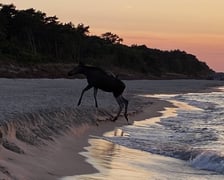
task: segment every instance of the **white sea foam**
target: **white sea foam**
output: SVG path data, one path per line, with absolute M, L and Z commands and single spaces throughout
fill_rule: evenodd
M 144 123 L 144 126 L 136 124 L 132 126 L 123 127 L 123 131 L 130 135 L 127 137 L 107 137 L 106 139 L 115 143 L 126 146 L 130 148 L 138 149 L 152 153 L 168 156 L 184 160 L 189 161 L 192 166 L 198 169 L 213 171 L 219 173 L 224 174 L 224 157 L 222 154 L 224 147 L 224 117 L 223 119 L 224 105 L 223 101 L 224 97 L 223 92 L 214 92 L 210 93 L 197 93 L 181 94 L 174 96 L 159 96 L 159 98 L 170 101 L 179 101 L 182 103 L 187 103 L 198 108 L 189 109 L 182 106 L 176 109 L 177 116 L 163 118 L 155 124 L 150 124 Z M 178 103 L 174 104 L 178 106 Z
M 219 153 L 212 151 L 205 151 L 198 155 L 193 159 L 190 162 L 191 165 L 196 168 L 202 170 L 206 170 L 218 172 L 224 174 L 224 156 Z

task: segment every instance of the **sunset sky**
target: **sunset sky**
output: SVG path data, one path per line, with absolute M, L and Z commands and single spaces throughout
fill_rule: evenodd
M 123 43 L 128 45 L 135 44 L 141 45 L 145 44 L 150 48 L 156 48 L 164 50 L 180 49 L 192 54 L 196 55 L 199 60 L 204 61 L 215 71 L 224 71 L 224 0 L 119 0 L 55 0 L 16 0 L 12 1 L 8 0 L 3 0 L 0 2 L 6 4 L 13 3 L 18 9 L 33 8 L 46 12 L 48 16 L 56 15 L 61 22 L 73 22 L 76 26 L 79 22 L 90 26 L 90 33 L 96 35 L 101 35 L 101 34 L 109 31 L 118 35 L 124 39 Z

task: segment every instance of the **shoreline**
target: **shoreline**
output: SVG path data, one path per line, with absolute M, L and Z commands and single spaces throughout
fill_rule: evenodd
M 82 125 L 74 124 L 67 129 L 66 132 L 61 132 L 57 135 L 52 136 L 52 140 L 46 140 L 44 145 L 36 146 L 30 145 L 17 139 L 15 135 L 15 127 L 11 127 L 12 134 L 10 134 L 9 140 L 23 149 L 25 153 L 23 154 L 19 154 L 8 150 L 1 146 L 0 151 L 1 158 L 0 161 L 0 177 L 7 179 L 47 179 L 51 180 L 68 176 L 86 174 L 90 174 L 99 171 L 86 162 L 86 158 L 78 153 L 85 151 L 84 148 L 90 145 L 88 141 L 92 136 L 102 136 L 105 132 L 112 131 L 115 129 L 127 124 L 126 120 L 121 116 L 115 123 L 104 119 L 109 115 L 105 110 L 100 109 L 96 117 L 94 116 L 95 110 L 91 107 L 87 107 L 83 105 L 82 107 L 75 110 L 79 115 L 78 120 L 84 120 Z M 165 107 L 173 107 L 172 103 L 154 98 L 147 98 L 139 97 L 135 99 L 132 97 L 132 104 L 129 110 L 130 115 L 129 116 L 131 123 L 135 120 L 142 120 L 147 118 L 160 116 Z M 181 91 L 184 93 L 188 92 L 211 91 L 211 87 L 220 83 L 213 82 L 213 86 L 207 82 L 202 82 L 203 86 L 199 83 L 196 89 L 194 86 L 188 86 L 188 89 L 181 90 L 178 85 L 174 84 L 178 82 L 169 82 L 166 84 L 174 83 L 171 88 L 165 84 L 166 90 L 163 86 L 164 81 L 160 82 L 159 86 L 154 82 L 150 81 L 147 83 L 154 83 L 153 88 L 158 88 L 158 90 L 145 88 L 145 81 L 141 82 L 137 81 L 128 82 L 129 88 L 132 88 L 132 92 L 128 95 L 145 94 L 158 94 L 166 92 L 178 93 Z M 100 122 L 98 127 L 89 123 L 85 123 L 88 118 L 94 119 L 98 118 Z M 133 89 L 135 83 L 141 83 L 134 88 Z M 107 103 L 111 103 L 111 99 L 109 99 Z M 219 86 L 223 85 L 221 82 Z M 90 113 L 90 115 L 86 115 Z
M 49 63 L 51 62 L 45 63 L 21 63 L 10 61 L 10 59 L 8 63 L 0 61 L 0 66 L 1 64 L 0 73 L 0 78 L 13 78 L 20 79 L 18 78 L 30 79 L 50 78 L 51 79 L 66 78 L 70 79 L 71 78 L 67 76 L 67 72 L 71 70 L 72 68 L 73 67 L 77 65 L 76 63 Z M 113 67 L 107 67 L 106 70 L 111 71 L 115 74 L 119 75 L 119 78 L 125 80 L 139 80 L 144 79 L 153 80 L 160 80 L 183 79 L 190 79 L 194 78 L 199 80 L 208 79 L 208 75 L 203 74 L 199 75 L 190 75 L 178 73 L 171 73 L 167 72 L 160 76 L 158 74 L 146 73 L 129 69 L 127 69 L 119 67 L 115 67 L 111 66 Z M 82 74 L 75 77 L 79 78 L 83 78 Z
M 131 148 L 108 141 L 106 137 L 121 136 L 128 136 L 125 131 L 121 130 L 123 126 L 110 131 L 108 131 L 99 136 L 92 136 L 88 138 L 89 145 L 81 152 L 79 154 L 86 158 L 85 161 L 93 166 L 98 171 L 92 171 L 92 174 L 86 173 L 80 175 L 76 174 L 72 176 L 65 176 L 59 180 L 71 180 L 94 179 L 117 179 L 122 176 L 123 179 L 128 179 L 132 177 L 143 179 L 148 176 L 154 179 L 161 178 L 164 174 L 172 172 L 178 172 L 186 173 L 186 175 L 189 170 L 199 174 L 209 175 L 206 171 L 194 169 L 188 166 L 188 163 L 182 160 L 158 154 L 154 154 L 137 149 Z M 169 118 L 177 116 L 177 110 L 182 109 L 194 110 L 198 108 L 178 101 L 164 101 L 159 103 L 164 106 L 161 111 L 157 111 L 158 114 L 153 114 L 146 119 L 139 115 L 141 119 L 136 120 L 133 124 L 142 126 L 152 124 L 159 122 L 163 118 Z M 136 165 L 136 168 L 131 160 L 135 157 L 136 162 L 134 164 L 139 163 L 143 164 L 145 160 L 149 158 L 152 168 L 149 170 L 144 169 L 139 169 Z M 159 174 L 157 169 L 152 166 L 162 166 L 161 161 L 169 166 L 169 164 L 175 164 L 174 167 L 165 167 L 164 171 Z M 144 111 L 147 115 L 148 110 L 150 107 L 146 107 Z M 127 157 L 119 161 L 123 156 Z M 126 163 L 124 162 L 126 158 L 128 159 Z M 157 107 L 151 107 L 159 110 Z M 117 155 L 116 153 L 120 153 L 122 155 Z M 155 100 L 154 103 L 158 103 Z M 108 157 L 111 155 L 111 158 Z M 106 164 L 110 164 L 109 166 Z M 172 173 L 170 174 L 172 177 Z
M 158 97 L 152 95 L 146 96 L 144 96 L 152 100 L 152 106 L 148 106 L 143 108 L 142 112 L 135 115 L 131 117 L 133 125 L 134 121 L 137 123 L 140 123 L 146 120 L 146 121 L 150 121 L 150 123 L 155 123 L 161 120 L 159 119 L 165 117 L 163 118 L 171 117 L 176 115 L 176 110 L 179 109 L 198 109 L 198 108 L 187 104 L 176 101 L 170 101 L 160 100 L 159 97 Z M 103 176 L 104 171 L 102 168 L 95 166 L 93 161 L 91 161 L 96 159 L 96 156 L 95 158 L 91 156 L 91 147 L 93 146 L 97 146 L 99 142 L 94 142 L 97 140 L 101 141 L 105 141 L 105 143 L 110 143 L 112 142 L 108 142 L 102 138 L 100 137 L 102 137 L 106 134 L 110 136 L 121 136 L 125 135 L 121 128 L 126 125 L 121 123 L 120 122 L 119 126 L 114 126 L 108 129 L 103 131 L 96 134 L 91 135 L 91 133 L 89 133 L 88 141 L 87 146 L 84 147 L 83 151 L 79 152 L 79 154 L 83 156 L 85 159 L 85 163 L 87 163 L 91 165 L 93 169 L 91 173 L 89 173 L 89 168 L 84 174 L 76 173 L 74 175 L 70 176 L 65 176 L 59 179 L 61 180 L 65 180 L 82 179 L 91 178 L 91 175 L 99 174 L 100 178 L 102 173 Z M 222 91 L 218 89 L 220 86 L 215 87 L 217 86 L 212 87 L 208 86 L 207 89 L 197 90 L 195 90 L 195 93 L 201 93 L 217 91 Z M 161 155 L 153 154 L 153 156 L 157 156 L 159 157 L 153 157 L 153 161 L 157 158 L 161 158 L 159 156 L 163 156 Z M 181 163 L 185 161 L 177 159 L 177 162 L 181 164 Z M 202 174 L 205 173 L 206 175 L 206 171 L 200 170 Z M 153 114 L 149 113 L 150 109 L 152 111 L 153 109 Z M 132 149 L 131 150 L 138 151 L 140 150 Z M 128 149 L 130 148 L 124 147 L 124 149 Z M 171 157 L 166 157 L 163 159 L 168 158 L 168 159 Z M 110 151 L 109 148 L 108 151 Z M 176 92 L 179 93 L 181 92 Z
M 80 162 L 79 163 L 79 167 L 85 166 L 86 169 L 83 172 L 83 168 L 81 171 L 73 171 L 71 175 L 66 175 L 60 178 L 62 180 L 66 177 L 69 176 L 74 176 L 86 174 L 90 174 L 99 173 L 100 171 L 94 165 L 89 163 L 86 157 L 87 156 L 83 156 L 83 153 L 88 153 L 88 149 L 87 147 L 91 146 L 91 144 L 90 140 L 95 138 L 102 137 L 106 133 L 118 134 L 122 132 L 119 132 L 120 128 L 126 125 L 127 125 L 125 118 L 121 117 L 123 118 L 119 118 L 116 122 L 104 121 L 106 122 L 100 122 L 98 127 L 92 127 L 88 130 L 84 136 L 83 141 L 84 139 L 84 147 L 82 144 L 81 151 L 78 152 L 78 155 L 82 157 L 84 161 Z M 164 111 L 166 107 L 175 107 L 172 105 L 173 104 L 166 101 L 159 100 L 155 98 L 149 98 L 149 102 L 153 103 L 145 107 L 142 111 L 138 113 L 134 113 L 133 115 L 129 116 L 129 120 L 133 125 L 134 121 L 141 121 L 145 119 L 160 117 L 163 113 L 160 111 Z M 149 108 L 151 113 L 148 112 Z
M 199 178 L 203 175 L 210 177 L 212 175 L 218 179 L 222 179 L 223 176 L 206 170 L 194 169 L 193 167 L 189 166 L 188 162 L 180 159 L 176 159 L 168 156 L 164 156 L 159 154 L 154 154 L 136 149 L 131 148 L 108 141 L 103 137 L 123 136 L 127 136 L 126 132 L 122 130 L 123 125 L 111 131 L 107 131 L 99 136 L 93 136 L 88 138 L 89 146 L 84 147 L 85 151 L 78 153 L 82 155 L 87 159 L 85 161 L 93 166 L 98 171 L 92 171 L 92 174 L 87 173 L 79 175 L 80 174 L 76 174 L 72 176 L 65 176 L 59 180 L 65 180 L 86 179 L 90 178 L 95 179 L 118 179 L 121 175 L 123 179 L 131 177 L 144 178 L 147 174 L 152 178 L 156 179 L 162 177 L 166 173 L 170 173 L 168 168 L 166 170 L 167 172 L 159 174 L 156 169 L 157 168 L 149 170 L 150 173 L 142 170 L 143 175 L 136 171 L 130 163 L 130 159 L 128 160 L 129 164 L 126 164 L 116 159 L 122 156 L 114 155 L 118 152 L 125 156 L 127 152 L 133 155 L 132 159 L 137 154 L 139 159 L 142 155 L 143 156 L 149 157 L 153 163 L 159 164 L 161 159 L 169 166 L 168 163 L 175 164 L 174 166 L 178 166 L 175 170 L 170 167 L 171 171 L 176 172 L 182 172 L 181 178 L 185 179 L 186 178 L 184 174 L 188 174 L 188 172 L 194 172 L 194 175 Z M 201 110 L 201 109 L 191 105 L 179 101 L 173 100 L 160 100 L 159 96 L 149 95 L 148 98 L 157 98 L 152 102 L 157 104 L 156 100 L 160 101 L 160 105 L 162 105 L 162 111 L 156 108 L 156 112 L 147 118 L 148 116 L 142 117 L 140 113 L 138 118 L 134 122 L 134 124 L 145 125 L 154 124 L 158 122 L 163 118 L 169 118 L 177 116 L 177 110 Z M 149 106 L 144 108 L 143 113 L 148 114 L 148 110 L 154 108 Z M 211 88 L 203 91 L 200 93 L 207 93 L 212 92 Z M 108 159 L 108 155 L 113 155 L 109 161 Z M 106 163 L 110 163 L 111 167 L 107 167 Z M 215 88 L 218 91 L 223 91 L 223 89 Z M 102 145 L 102 149 L 98 147 Z M 143 157 L 141 161 L 145 161 Z M 119 168 L 122 168 L 118 170 L 115 170 Z M 96 152 L 99 150 L 100 152 Z M 102 153 L 103 155 L 99 154 Z
M 52 180 L 68 176 L 80 175 L 85 174 L 90 174 L 99 172 L 96 168 L 87 162 L 85 157 L 80 154 L 81 152 L 86 151 L 85 147 L 89 146 L 89 139 L 93 136 L 103 136 L 104 133 L 112 131 L 121 127 L 128 124 L 127 123 L 124 117 L 120 117 L 116 122 L 107 121 L 100 120 L 99 125 L 84 124 L 77 127 L 74 126 L 66 132 L 61 135 L 56 136 L 53 141 L 46 141 L 46 145 L 37 147 L 28 145 L 24 143 L 19 142 L 19 146 L 25 149 L 26 154 L 20 154 L 18 155 L 14 153 L 1 148 L 0 153 L 2 157 L 0 163 L 2 167 L 7 167 L 4 172 L 2 168 L 0 172 L 0 177 L 15 179 L 45 179 Z M 161 101 L 154 98 L 147 98 L 151 103 L 140 112 L 136 113 L 132 112 L 133 114 L 128 116 L 131 123 L 135 120 L 141 120 L 145 118 L 157 117 L 161 115 L 160 111 L 163 111 L 165 107 L 172 106 L 171 104 L 165 101 Z M 150 108 L 151 114 L 147 112 Z M 17 140 L 14 141 L 14 143 L 18 144 Z

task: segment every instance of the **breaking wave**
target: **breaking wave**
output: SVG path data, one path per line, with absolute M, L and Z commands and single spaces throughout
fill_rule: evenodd
M 110 141 L 131 148 L 137 149 L 155 154 L 158 154 L 175 158 L 187 161 L 193 167 L 202 170 L 212 171 L 216 173 L 224 174 L 224 156 L 223 152 L 224 144 L 224 128 L 223 113 L 224 109 L 223 96 L 224 98 L 223 92 L 214 92 L 210 93 L 201 93 L 181 94 L 174 96 L 164 97 L 164 99 L 170 101 L 174 100 L 179 103 L 182 102 L 189 105 L 189 104 L 198 108 L 187 109 L 186 106 L 181 107 L 181 106 L 176 109 L 176 116 L 166 117 L 165 118 L 161 117 L 159 121 L 151 124 L 149 120 L 142 124 L 135 124 L 132 126 L 123 127 L 122 130 L 126 136 L 104 137 Z
M 195 158 L 190 161 L 190 164 L 194 167 L 198 169 L 213 171 L 223 174 L 224 174 L 224 156 L 221 154 L 217 152 L 213 151 L 204 151 L 196 156 Z

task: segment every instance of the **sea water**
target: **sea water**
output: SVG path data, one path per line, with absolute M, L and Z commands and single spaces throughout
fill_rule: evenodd
M 100 151 L 102 157 L 104 153 L 104 163 L 101 162 L 101 169 L 98 162 L 98 170 L 102 171 L 100 175 L 81 176 L 80 179 L 110 179 L 122 177 L 129 179 L 135 179 L 134 173 L 138 179 L 224 179 L 224 93 L 220 90 L 219 92 L 201 93 L 194 93 L 170 95 L 159 95 L 153 96 L 164 100 L 172 102 L 177 108 L 169 108 L 173 110 L 168 116 L 164 115 L 154 121 L 150 119 L 135 123 L 132 125 L 122 127 L 122 135 L 118 136 L 116 135 L 106 136 L 101 139 L 110 144 L 108 149 L 104 148 Z M 98 152 L 103 143 L 100 145 L 95 142 L 95 148 L 92 144 L 92 152 Z M 92 154 L 92 165 L 97 164 L 97 158 Z M 102 168 L 102 164 L 106 164 L 109 162 L 110 166 Z M 117 171 L 123 169 L 123 174 Z M 142 176 L 134 172 L 141 172 Z M 112 175 L 114 171 L 117 177 Z M 108 151 L 114 153 L 107 154 Z M 111 162 L 115 163 L 114 167 Z M 170 110 L 167 107 L 166 111 Z

